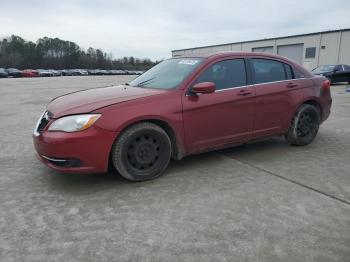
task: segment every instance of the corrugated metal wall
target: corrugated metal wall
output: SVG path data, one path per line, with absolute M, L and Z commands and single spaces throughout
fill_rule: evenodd
M 271 39 L 221 45 L 216 46 L 202 47 L 190 49 L 173 51 L 171 55 L 175 56 L 188 55 L 206 53 L 214 53 L 220 51 L 260 51 L 271 52 L 275 54 L 280 54 L 295 60 L 309 69 L 313 69 L 319 65 L 326 64 L 346 64 L 350 65 L 350 29 L 331 32 L 324 32 L 312 34 L 279 38 Z

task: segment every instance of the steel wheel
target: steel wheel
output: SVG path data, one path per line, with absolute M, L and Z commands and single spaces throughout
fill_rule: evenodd
M 143 135 L 138 137 L 131 142 L 127 151 L 127 156 L 129 164 L 134 168 L 140 170 L 146 170 L 152 167 L 158 161 L 160 152 L 160 146 L 159 142 L 156 138 L 151 135 Z
M 317 124 L 318 120 L 315 114 L 313 114 L 309 111 L 303 111 L 300 116 L 300 118 L 298 122 L 296 127 L 297 129 L 297 133 L 298 137 L 305 137 L 311 134 L 314 129 Z
M 290 126 L 287 133 L 285 137 L 288 142 L 293 145 L 306 145 L 311 143 L 316 136 L 318 132 L 320 119 L 320 114 L 318 108 L 312 105 L 308 104 L 303 104 L 297 111 L 294 116 Z
M 112 149 L 112 161 L 116 169 L 122 176 L 131 181 L 141 181 L 155 178 L 161 175 L 165 170 L 171 158 L 171 149 L 172 147 L 170 139 L 166 132 L 160 127 L 152 123 L 145 122 L 137 124 L 125 130 L 115 142 Z

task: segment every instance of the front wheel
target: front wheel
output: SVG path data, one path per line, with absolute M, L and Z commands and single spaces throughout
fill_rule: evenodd
M 156 178 L 164 172 L 169 163 L 171 156 L 171 142 L 169 137 L 165 131 L 160 127 L 152 123 L 144 122 L 132 126 L 125 130 L 115 142 L 112 149 L 112 163 L 119 173 L 125 178 L 131 181 L 142 181 Z
M 309 144 L 313 141 L 316 136 L 318 132 L 320 120 L 320 114 L 318 108 L 312 105 L 308 104 L 303 104 L 297 111 L 294 116 L 292 120 L 291 124 L 285 137 L 288 142 L 292 145 L 302 146 Z

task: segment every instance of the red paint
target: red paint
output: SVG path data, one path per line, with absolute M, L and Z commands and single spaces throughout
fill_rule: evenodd
M 225 147 L 234 144 L 283 134 L 287 131 L 294 113 L 300 105 L 307 101 L 318 104 L 321 109 L 321 114 L 322 121 L 326 120 L 330 113 L 332 99 L 324 77 L 315 76 L 299 65 L 283 57 L 268 54 L 254 53 L 229 52 L 206 56 L 204 61 L 177 89 L 165 90 L 142 88 L 126 86 L 100 88 L 73 93 L 56 98 L 48 106 L 47 110 L 53 114 L 53 120 L 68 115 L 86 113 L 98 113 L 102 115 L 93 126 L 84 131 L 72 133 L 46 131 L 49 124 L 39 136 L 34 136 L 34 143 L 40 159 L 49 166 L 63 172 L 106 172 L 108 165 L 108 160 L 113 142 L 124 129 L 133 124 L 140 121 L 161 121 L 172 129 L 176 137 L 176 144 L 182 156 L 193 154 L 212 149 Z M 249 59 L 250 57 L 272 59 L 289 64 L 302 78 L 271 83 L 257 84 L 249 83 L 247 86 L 212 92 L 208 84 L 198 85 L 203 94 L 191 95 L 188 90 L 193 87 L 196 79 L 206 68 L 215 63 L 226 59 L 243 58 Z M 82 167 L 64 168 L 55 166 L 39 156 L 43 155 L 55 158 L 79 158 L 83 163 Z

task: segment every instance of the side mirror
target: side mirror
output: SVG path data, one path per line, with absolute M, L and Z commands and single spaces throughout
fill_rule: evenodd
M 191 92 L 198 94 L 207 94 L 215 92 L 216 88 L 216 87 L 215 83 L 211 82 L 203 82 L 201 83 L 195 84 L 192 88 Z

